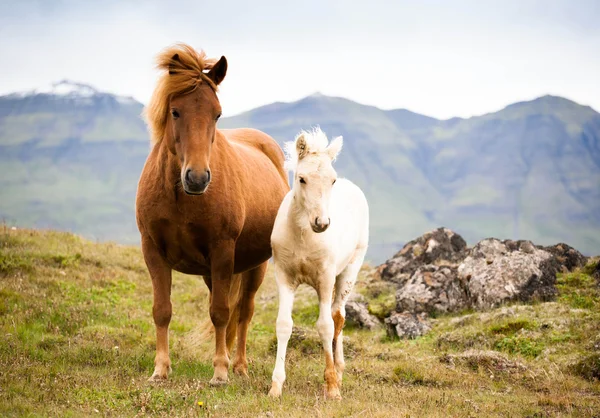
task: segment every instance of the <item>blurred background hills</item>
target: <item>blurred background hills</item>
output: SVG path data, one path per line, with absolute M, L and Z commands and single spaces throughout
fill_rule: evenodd
M 371 245 L 368 260 L 379 262 L 392 255 L 405 242 L 429 230 L 442 225 L 457 231 L 471 243 L 486 237 L 529 239 L 540 245 L 563 241 L 588 254 L 600 254 L 600 114 L 590 107 L 557 96 L 543 96 L 531 101 L 515 103 L 499 111 L 475 117 L 441 120 L 402 109 L 384 110 L 345 99 L 317 93 L 291 103 L 276 102 L 219 121 L 219 128 L 253 127 L 271 134 L 281 144 L 292 139 L 299 130 L 318 125 L 330 136 L 344 135 L 344 149 L 336 163 L 339 175 L 349 178 L 364 190 L 371 205 Z M 134 211 L 137 182 L 150 147 L 148 134 L 141 116 L 143 105 L 134 99 L 102 92 L 86 84 L 63 80 L 45 88 L 0 96 L 0 216 L 7 224 L 42 228 L 49 227 L 76 232 L 93 239 L 134 243 L 138 241 Z

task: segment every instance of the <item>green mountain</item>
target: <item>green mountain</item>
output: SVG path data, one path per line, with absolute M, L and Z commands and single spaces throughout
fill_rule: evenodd
M 371 248 L 368 257 L 377 262 L 389 257 L 405 242 L 426 231 L 442 225 L 455 229 L 471 243 L 484 237 L 526 238 L 542 245 L 564 241 L 586 253 L 600 253 L 600 115 L 592 109 L 559 97 L 546 96 L 529 102 L 516 103 L 498 112 L 467 119 L 438 120 L 402 109 L 386 111 L 343 99 L 316 94 L 292 103 L 275 103 L 220 121 L 220 127 L 254 127 L 269 133 L 281 144 L 292 139 L 299 130 L 319 124 L 330 136 L 344 135 L 344 149 L 336 165 L 339 173 L 355 182 L 365 191 L 371 207 Z M 138 178 L 149 149 L 148 133 L 140 116 L 142 105 L 131 99 L 99 92 L 88 86 L 64 81 L 45 90 L 0 97 L 0 215 L 8 224 L 65 229 L 97 239 L 137 243 L 138 237 L 134 216 L 134 197 Z
M 149 150 L 147 130 L 140 116 L 143 106 L 135 100 L 99 92 L 86 85 L 63 81 L 45 90 L 0 97 L 0 216 L 6 223 L 44 228 L 51 227 L 79 233 L 94 239 L 134 243 L 139 239 L 134 217 L 134 201 L 138 178 Z
M 559 97 L 545 96 L 532 101 L 513 104 L 497 112 L 467 119 L 438 120 L 402 109 L 386 111 L 347 100 L 316 94 L 294 103 L 274 103 L 225 120 L 223 126 L 251 126 L 268 132 L 281 143 L 292 138 L 299 129 L 318 124 L 331 136 L 345 136 L 344 149 L 336 165 L 339 173 L 351 179 L 364 189 L 371 206 L 372 232 L 372 259 L 379 260 L 393 253 L 404 242 L 440 225 L 455 229 L 471 243 L 485 237 L 526 238 L 542 245 L 565 241 L 587 253 L 600 253 L 600 115 L 591 108 Z

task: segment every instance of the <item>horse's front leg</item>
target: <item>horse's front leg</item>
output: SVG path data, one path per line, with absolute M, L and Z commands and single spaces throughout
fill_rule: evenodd
M 334 363 L 333 350 L 334 324 L 331 307 L 332 303 L 333 290 L 335 282 L 335 272 L 329 272 L 322 275 L 319 279 L 318 295 L 319 297 L 319 317 L 317 321 L 317 328 L 323 344 L 326 365 L 324 374 L 325 384 L 325 399 L 341 399 L 337 375 Z
M 272 386 L 269 393 L 270 397 L 279 397 L 282 392 L 282 387 L 286 378 L 285 367 L 285 360 L 288 342 L 292 333 L 293 325 L 292 313 L 294 298 L 295 287 L 291 285 L 285 273 L 276 269 L 276 280 L 278 288 L 279 298 L 279 310 L 276 324 L 277 346 L 276 364 L 272 376 Z
M 215 341 L 216 347 L 213 359 L 214 373 L 213 377 L 210 382 L 211 385 L 222 385 L 227 383 L 228 377 L 229 358 L 226 341 L 226 331 L 230 316 L 230 306 L 229 296 L 234 267 L 234 261 L 235 243 L 232 239 L 231 241 L 222 241 L 216 246 L 211 249 L 211 280 L 212 288 L 210 306 L 210 317 L 215 329 Z
M 142 237 L 142 249 L 145 261 L 152 280 L 153 290 L 153 318 L 155 323 L 157 340 L 156 345 L 155 368 L 153 373 L 149 380 L 151 381 L 168 379 L 167 378 L 171 370 L 171 364 L 169 356 L 169 348 L 168 329 L 172 313 L 172 307 L 170 298 L 172 275 L 172 270 L 167 264 L 154 244 L 149 238 Z

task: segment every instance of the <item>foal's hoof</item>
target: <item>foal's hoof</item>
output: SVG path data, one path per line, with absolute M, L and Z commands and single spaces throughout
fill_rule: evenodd
M 281 397 L 282 391 L 282 390 L 281 386 L 274 382 L 272 382 L 272 386 L 268 394 L 270 398 L 277 398 Z
M 218 377 L 214 377 L 210 380 L 209 384 L 212 386 L 222 386 L 227 385 L 228 381 L 228 379 L 226 378 Z

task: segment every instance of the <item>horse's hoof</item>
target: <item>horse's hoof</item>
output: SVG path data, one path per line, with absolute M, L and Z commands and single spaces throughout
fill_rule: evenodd
M 226 378 L 224 379 L 220 377 L 214 377 L 210 380 L 209 384 L 216 387 L 218 386 L 222 386 L 227 385 L 228 381 L 228 379 Z
M 234 365 L 233 370 L 234 373 L 239 376 L 245 378 L 249 378 L 248 372 L 247 371 L 248 369 L 246 365 L 245 365 L 239 364 L 241 365 Z
M 154 373 L 148 380 L 148 382 L 154 383 L 159 382 L 163 382 L 167 380 L 168 378 L 166 374 L 162 374 Z

